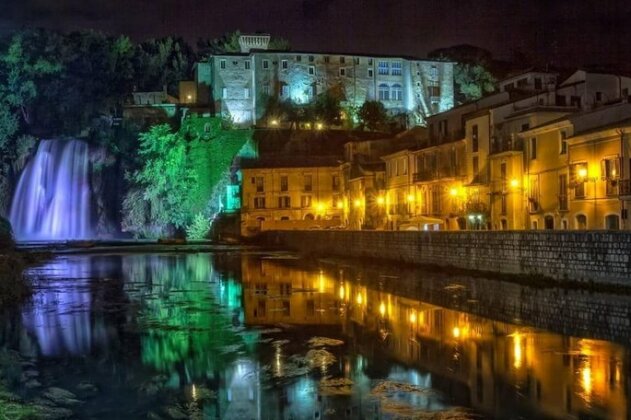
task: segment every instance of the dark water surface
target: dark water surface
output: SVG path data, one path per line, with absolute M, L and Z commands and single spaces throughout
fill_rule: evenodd
M 248 254 L 236 252 L 213 254 L 91 255 L 61 256 L 27 273 L 36 290 L 32 301 L 1 318 L 0 339 L 5 378 L 11 391 L 40 406 L 47 416 L 99 419 L 197 419 L 442 418 L 628 418 L 631 297 L 554 289 L 536 289 L 510 283 L 433 273 L 406 268 L 365 266 L 337 261 L 304 262 L 282 254 Z

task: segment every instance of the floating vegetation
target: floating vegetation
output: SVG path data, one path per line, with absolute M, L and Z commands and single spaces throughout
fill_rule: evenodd
M 344 341 L 325 337 L 313 337 L 308 341 L 309 347 L 339 346 L 344 344 Z
M 332 378 L 328 376 L 322 378 L 319 385 L 319 390 L 322 395 L 351 395 L 354 382 L 347 378 Z

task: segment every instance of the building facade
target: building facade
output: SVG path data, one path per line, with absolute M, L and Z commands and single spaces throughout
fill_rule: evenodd
M 453 75 L 453 62 L 418 59 L 410 57 L 347 54 L 333 53 L 329 54 L 309 52 L 267 50 L 269 36 L 244 36 L 240 53 L 212 55 L 206 62 L 196 63 L 196 80 L 200 91 L 208 91 L 216 112 L 231 119 L 238 125 L 246 126 L 258 123 L 265 126 L 269 121 L 261 121 L 268 98 L 273 97 L 300 105 L 313 102 L 317 96 L 326 92 L 334 92 L 343 99 L 342 105 L 350 109 L 357 109 L 367 100 L 380 101 L 391 115 L 406 114 L 409 125 L 419 125 L 424 123 L 427 116 L 449 109 L 454 106 Z

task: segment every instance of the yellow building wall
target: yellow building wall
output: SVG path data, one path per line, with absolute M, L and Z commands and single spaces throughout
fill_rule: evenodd
M 279 168 L 243 169 L 241 225 L 242 234 L 246 236 L 254 234 L 264 227 L 262 222 L 275 221 L 312 221 L 312 227 L 323 227 L 319 220 L 334 220 L 342 222 L 343 191 L 341 183 L 341 170 L 337 167 L 305 167 L 301 168 Z M 290 207 L 286 208 L 279 207 L 279 197 L 290 197 Z M 310 175 L 312 180 L 312 187 L 310 192 L 305 189 L 305 175 Z M 264 192 L 258 192 L 256 180 L 259 176 L 263 178 Z M 265 198 L 265 208 L 255 208 L 255 202 L 257 198 Z M 281 191 L 282 177 L 287 177 L 287 191 Z M 337 190 L 333 185 L 333 177 L 337 177 Z M 302 201 L 303 197 L 310 197 L 310 204 Z M 299 228 L 309 228 L 309 223 Z

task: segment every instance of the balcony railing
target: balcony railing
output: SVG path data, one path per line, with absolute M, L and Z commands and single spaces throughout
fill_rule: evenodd
M 464 166 L 458 167 L 446 166 L 437 170 L 429 171 L 421 171 L 413 174 L 413 181 L 416 182 L 430 181 L 445 178 L 463 177 L 466 176 L 465 170 Z
M 491 140 L 490 154 L 496 154 L 511 151 L 523 151 L 523 143 L 522 139 L 516 138 L 509 136 L 503 136 L 501 137 L 493 137 Z
M 622 196 L 631 196 L 631 179 L 621 179 L 618 181 L 619 195 Z

